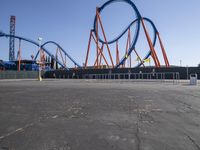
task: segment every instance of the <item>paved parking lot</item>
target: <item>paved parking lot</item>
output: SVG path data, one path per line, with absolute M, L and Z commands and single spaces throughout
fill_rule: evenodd
M 0 150 L 200 150 L 200 86 L 190 86 L 186 84 L 181 84 L 145 82 L 128 82 L 85 80 L 45 80 L 41 82 L 32 80 L 20 81 L 11 81 L 0 81 Z

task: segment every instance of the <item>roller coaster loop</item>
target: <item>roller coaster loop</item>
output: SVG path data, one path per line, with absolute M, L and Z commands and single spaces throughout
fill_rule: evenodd
M 104 4 L 100 7 L 96 9 L 96 15 L 94 21 L 93 29 L 91 30 L 90 35 L 88 46 L 85 63 L 85 68 L 89 67 L 88 66 L 88 61 L 90 50 L 91 40 L 94 40 L 96 45 L 97 57 L 96 55 L 94 67 L 99 68 L 101 67 L 102 60 L 102 56 L 105 62 L 107 67 L 110 68 L 117 68 L 125 66 L 125 63 L 129 57 L 131 62 L 131 56 L 132 52 L 134 52 L 139 60 L 140 60 L 140 62 L 136 67 L 144 66 L 144 62 L 151 56 L 152 57 L 156 67 L 161 67 L 161 65 L 155 49 L 156 42 L 158 37 L 164 60 L 166 68 L 170 66 L 164 47 L 163 43 L 162 43 L 160 35 L 156 27 L 153 22 L 149 19 L 144 17 L 142 17 L 135 4 L 130 0 L 110 0 Z M 100 16 L 102 11 L 107 7 L 112 4 L 118 2 L 122 2 L 126 3 L 131 6 L 134 11 L 136 15 L 136 19 L 129 24 L 123 31 L 123 32 L 113 39 L 108 41 L 106 37 L 105 30 L 104 30 L 102 21 Z M 144 29 L 145 34 L 150 50 L 149 50 L 144 58 L 141 58 L 136 50 L 136 45 L 138 41 L 138 38 L 140 33 L 141 27 Z M 118 47 L 118 42 L 128 31 L 128 35 L 126 51 L 124 56 L 123 56 L 120 61 Z M 115 66 L 114 63 L 112 55 L 110 50 L 109 45 L 113 44 L 116 43 L 116 62 Z M 152 26 L 153 30 L 153 40 L 151 40 L 149 33 L 145 25 L 145 22 L 147 22 Z M 108 61 L 103 53 L 105 51 L 104 49 L 99 47 L 100 43 L 103 47 L 105 44 L 108 52 L 111 65 L 109 65 Z M 131 42 L 130 28 L 134 25 L 136 25 L 135 35 L 133 37 Z M 99 32 L 100 28 L 102 31 L 103 39 L 99 36 Z M 131 67 L 131 63 L 130 62 L 130 68 Z

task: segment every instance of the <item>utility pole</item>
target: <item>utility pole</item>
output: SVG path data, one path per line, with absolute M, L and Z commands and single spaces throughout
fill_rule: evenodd
M 40 36 L 38 39 L 39 48 L 40 58 L 39 63 L 38 76 L 38 80 L 41 81 L 42 81 L 41 72 L 42 67 L 41 66 L 42 61 L 41 60 L 42 51 L 41 47 L 42 43 L 42 39 Z

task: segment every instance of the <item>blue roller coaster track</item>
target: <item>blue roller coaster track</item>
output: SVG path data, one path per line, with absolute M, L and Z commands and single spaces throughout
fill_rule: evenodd
M 41 45 L 41 47 L 46 53 L 47 54 L 52 58 L 63 68 L 67 70 L 69 70 L 69 68 L 67 67 L 59 60 L 48 50 L 45 47 L 45 45 L 48 45 L 46 44 L 51 43 L 55 45 L 60 48 L 63 53 L 78 67 L 81 67 L 67 52 L 58 44 L 56 42 L 50 41 L 48 42 L 45 43 L 45 44 Z M 23 37 L 10 35 L 11 34 L 6 34 L 2 32 L 0 32 L 0 37 L 13 37 L 13 38 L 28 42 L 39 47 L 40 46 L 39 43 L 38 43 L 34 41 Z M 39 52 L 39 50 L 36 55 L 35 60 L 37 59 Z

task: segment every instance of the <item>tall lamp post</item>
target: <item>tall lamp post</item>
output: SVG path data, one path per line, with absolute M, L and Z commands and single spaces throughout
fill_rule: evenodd
M 40 36 L 38 39 L 39 48 L 40 58 L 39 63 L 38 76 L 38 80 L 41 81 L 42 81 L 41 72 L 41 50 L 42 40 L 43 40 Z
M 180 67 L 182 67 L 182 60 L 180 60 Z

